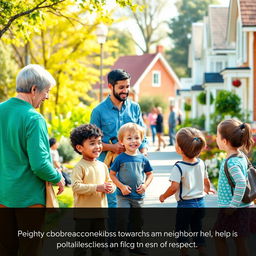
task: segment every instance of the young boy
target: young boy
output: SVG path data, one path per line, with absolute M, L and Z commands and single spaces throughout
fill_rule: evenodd
M 111 167 L 110 176 L 111 178 L 118 188 L 117 193 L 118 207 L 129 208 L 137 208 L 142 207 L 146 189 L 151 182 L 153 178 L 152 168 L 150 164 L 148 159 L 143 155 L 139 154 L 138 150 L 144 137 L 144 129 L 138 125 L 134 123 L 127 123 L 120 128 L 118 135 L 118 139 L 121 144 L 125 146 L 125 152 L 124 152 L 117 156 L 114 162 Z
M 85 208 L 97 208 L 108 207 L 106 194 L 115 192 L 115 186 L 112 182 L 109 176 L 109 172 L 107 166 L 103 163 L 97 160 L 102 150 L 102 133 L 100 129 L 94 125 L 86 124 L 78 127 L 73 130 L 70 137 L 72 146 L 76 152 L 82 155 L 82 159 L 77 163 L 73 170 L 72 177 L 72 186 L 74 197 L 74 207 Z M 77 211 L 75 216 L 76 222 L 76 231 L 94 231 L 105 230 L 105 217 L 104 212 L 88 210 L 87 213 L 92 213 L 91 216 L 86 215 L 87 219 L 83 216 L 78 216 L 81 211 Z M 94 248 L 92 251 L 92 255 L 104 255 L 104 248 Z M 76 248 L 75 255 L 83 255 L 80 253 L 86 253 L 87 249 Z M 104 242 L 104 239 L 100 239 L 96 242 Z
M 152 168 L 147 158 L 143 155 L 139 153 L 139 148 L 144 137 L 144 129 L 140 126 L 134 123 L 127 123 L 120 128 L 118 135 L 119 143 L 125 147 L 125 151 L 116 157 L 111 167 L 110 176 L 111 178 L 118 188 L 117 193 L 117 199 L 118 207 L 125 208 L 136 208 L 138 209 L 125 210 L 118 214 L 117 219 L 117 226 L 118 230 L 125 231 L 129 229 L 133 231 L 141 231 L 143 223 L 140 208 L 142 207 L 146 189 L 151 182 L 153 178 Z M 143 248 L 136 248 L 136 242 L 140 242 L 139 238 L 134 239 L 130 237 L 129 242 L 132 246 L 129 250 L 133 253 L 143 255 L 147 255 Z M 118 256 L 126 255 L 126 249 L 119 248 L 119 249 L 113 251 L 113 255 Z

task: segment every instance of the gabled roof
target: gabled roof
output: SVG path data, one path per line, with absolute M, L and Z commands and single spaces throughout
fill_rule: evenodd
M 256 26 L 256 1 L 254 0 L 240 0 L 240 8 L 242 21 L 242 25 L 245 26 Z
M 123 69 L 128 72 L 131 76 L 131 87 L 134 87 L 138 85 L 144 78 L 158 60 L 160 60 L 167 71 L 174 80 L 176 85 L 178 88 L 181 86 L 179 80 L 177 76 L 174 72 L 161 53 L 157 53 L 153 54 L 148 54 L 129 56 L 124 56 L 119 58 L 111 68 L 111 70 L 118 69 Z M 108 87 L 107 86 L 107 80 L 105 76 L 104 78 L 104 88 Z
M 131 76 L 131 86 L 134 86 L 143 73 L 150 64 L 154 59 L 157 55 L 157 53 L 153 54 L 148 54 L 129 56 L 124 56 L 119 58 L 111 68 L 111 70 L 118 69 L 123 69 L 128 72 Z
M 228 17 L 228 7 L 218 6 L 214 5 L 210 5 L 209 8 L 209 24 L 210 30 L 209 32 L 211 36 L 211 45 L 213 49 L 227 49 L 229 48 L 227 45 L 226 40 L 226 36 Z

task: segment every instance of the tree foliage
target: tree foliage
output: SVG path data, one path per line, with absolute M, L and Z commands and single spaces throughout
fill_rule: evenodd
M 103 4 L 104 1 L 79 1 L 81 5 L 74 5 L 74 0 L 66 0 L 61 2 L 57 9 L 49 9 L 44 13 L 43 18 L 39 17 L 33 29 L 31 28 L 33 23 L 24 23 L 24 30 L 19 32 L 23 35 L 17 37 L 13 40 L 12 34 L 16 28 L 16 23 L 12 23 L 11 34 L 9 29 L 4 36 L 4 42 L 10 42 L 14 53 L 15 59 L 21 69 L 24 65 L 24 47 L 23 47 L 26 31 L 30 31 L 28 46 L 28 51 L 31 63 L 39 64 L 45 67 L 56 79 L 57 85 L 53 87 L 50 93 L 50 99 L 44 103 L 40 111 L 45 116 L 48 121 L 50 134 L 59 138 L 62 136 L 68 136 L 71 129 L 76 126 L 89 121 L 91 111 L 97 100 L 93 96 L 92 86 L 99 81 L 100 71 L 100 46 L 97 41 L 94 31 L 98 23 L 103 22 L 111 25 L 112 18 L 102 15 L 103 9 L 96 4 Z M 108 72 L 108 67 L 114 64 L 114 57 L 117 51 L 118 45 L 117 39 L 108 39 L 104 45 L 104 65 L 103 74 Z M 96 17 L 92 23 L 89 19 L 91 8 L 91 3 L 95 3 L 94 7 L 98 10 Z M 10 64 L 3 66 L 9 76 L 16 70 Z M 27 1 L 28 8 L 38 1 Z M 130 1 L 118 1 L 122 5 L 131 4 Z M 15 82 L 11 86 L 12 91 L 15 91 Z M 0 49 L 1 58 L 3 56 Z M 19 21 L 23 20 L 20 16 Z M 4 57 L 5 60 L 9 59 Z
M 166 53 L 169 60 L 174 70 L 179 77 L 187 76 L 189 75 L 189 71 L 187 63 L 188 63 L 188 50 L 191 39 L 191 29 L 192 23 L 199 21 L 207 14 L 208 9 L 208 5 L 211 4 L 216 3 L 216 0 L 178 0 L 176 4 L 177 9 L 179 13 L 177 17 L 170 19 L 172 20 L 168 23 L 171 32 L 169 34 L 174 46 L 171 50 Z
M 15 77 L 18 69 L 17 65 L 14 60 L 12 54 L 11 47 L 7 45 L 4 45 L 0 40 L 0 102 L 5 100 L 9 97 L 14 95 L 15 91 Z
M 24 1 L 16 0 L 0 0 L 0 38 L 7 32 L 11 33 L 13 41 L 17 37 L 23 37 L 28 39 L 30 33 L 37 30 L 45 16 L 49 12 L 55 13 L 55 15 L 62 15 L 63 4 L 66 5 L 66 2 L 71 2 L 72 6 L 76 5 L 81 7 L 79 8 L 84 8 L 90 12 L 94 12 L 105 18 L 109 16 L 108 12 L 105 10 L 106 0 L 71 0 L 73 1 L 65 0 L 28 0 Z M 129 6 L 132 10 L 136 10 L 136 5 L 132 3 L 132 0 L 116 0 L 116 3 L 122 7 Z
M 116 59 L 121 56 L 134 55 L 136 54 L 135 45 L 134 41 L 133 41 L 128 32 L 123 31 L 116 29 L 111 29 L 113 30 L 109 31 L 109 39 L 117 41 L 115 42 L 117 43 L 113 46 L 117 49 L 115 50 L 113 57 Z
M 67 19 L 64 17 L 56 17 L 52 14 L 48 14 L 44 21 L 41 29 L 32 39 L 30 43 L 29 51 L 31 58 L 31 62 L 38 63 L 42 65 L 51 72 L 56 80 L 57 84 L 52 90 L 51 94 L 51 98 L 44 106 L 44 113 L 50 113 L 53 115 L 66 115 L 72 109 L 82 103 L 89 106 L 95 100 L 90 92 L 93 85 L 99 81 L 100 51 L 100 47 L 94 34 L 95 25 L 82 26 L 79 22 L 72 22 L 72 19 Z M 109 70 L 105 68 L 113 65 L 114 61 L 112 54 L 115 50 L 116 41 L 111 40 L 107 40 L 104 46 L 104 74 Z M 73 13 L 73 18 L 80 16 L 83 10 L 79 10 Z

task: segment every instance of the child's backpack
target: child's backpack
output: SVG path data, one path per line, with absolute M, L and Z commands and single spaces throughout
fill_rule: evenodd
M 241 155 L 246 158 L 248 166 L 247 169 L 247 173 L 246 188 L 242 201 L 244 203 L 249 203 L 256 199 L 256 171 L 255 169 L 245 154 Z M 235 185 L 229 174 L 228 169 L 227 163 L 230 158 L 239 156 L 239 154 L 234 154 L 227 158 L 224 165 L 224 170 L 230 186 L 231 186 L 232 194 L 233 196 L 233 190 L 235 186 Z

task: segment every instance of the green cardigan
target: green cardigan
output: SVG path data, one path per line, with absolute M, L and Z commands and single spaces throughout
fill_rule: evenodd
M 25 207 L 36 204 L 40 204 L 45 205 L 45 180 L 55 183 L 59 182 L 61 178 L 61 174 L 53 168 L 50 155 L 50 149 L 48 139 L 48 135 L 46 123 L 42 115 L 37 112 L 32 105 L 25 101 L 16 98 L 12 98 L 0 104 L 0 204 L 10 207 Z

